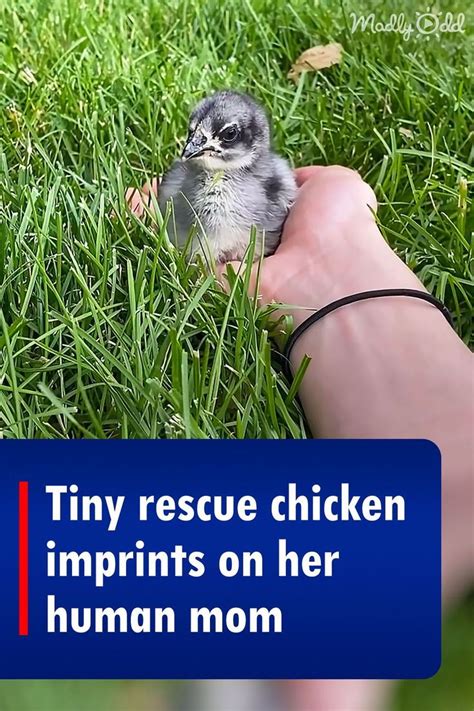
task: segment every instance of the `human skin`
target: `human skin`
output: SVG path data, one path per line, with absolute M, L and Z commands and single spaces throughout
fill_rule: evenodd
M 460 594 L 471 581 L 473 572 L 472 495 L 474 460 L 474 358 L 437 309 L 419 299 L 394 297 L 350 304 L 330 314 L 306 331 L 292 349 L 291 364 L 295 370 L 305 353 L 312 359 L 298 392 L 312 433 L 317 437 L 366 438 L 425 438 L 433 440 L 441 449 L 443 468 L 443 597 L 445 604 Z M 278 302 L 287 305 L 281 310 L 291 315 L 295 326 L 304 321 L 313 311 L 344 296 L 371 289 L 406 288 L 425 290 L 421 283 L 385 242 L 375 221 L 376 200 L 372 189 L 353 171 L 339 166 L 303 168 L 297 171 L 299 194 L 286 222 L 281 244 L 275 254 L 262 261 L 257 295 L 263 304 Z M 351 680 L 286 683 L 284 687 L 291 708 L 300 711 L 380 711 L 385 708 L 389 683 Z M 139 198 L 142 202 L 149 197 L 150 185 Z M 143 211 L 136 198 L 136 213 Z M 239 271 L 240 265 L 232 262 L 233 269 Z
M 295 344 L 290 361 L 295 369 L 305 353 L 313 358 L 298 392 L 313 434 L 322 437 L 386 438 L 428 438 L 441 448 L 443 467 L 443 595 L 445 604 L 465 589 L 473 574 L 472 496 L 474 409 L 474 371 L 472 354 L 436 308 L 420 300 L 397 297 L 355 303 L 331 313 L 308 330 Z M 375 195 L 355 172 L 339 167 L 313 167 L 297 171 L 300 189 L 297 201 L 286 223 L 282 243 L 276 253 L 264 261 L 258 290 L 263 303 L 280 302 L 307 307 L 286 309 L 297 326 L 315 310 L 349 294 L 372 289 L 393 288 L 425 289 L 420 282 L 384 241 L 374 218 Z M 292 707 L 299 710 L 365 711 L 384 708 L 388 686 L 383 682 L 355 681 L 298 682 L 289 686 Z

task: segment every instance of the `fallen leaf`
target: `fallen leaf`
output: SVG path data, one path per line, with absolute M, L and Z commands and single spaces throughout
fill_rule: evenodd
M 342 54 L 342 45 L 335 43 L 313 47 L 303 52 L 293 65 L 287 77 L 296 82 L 300 74 L 305 71 L 317 71 L 341 62 Z

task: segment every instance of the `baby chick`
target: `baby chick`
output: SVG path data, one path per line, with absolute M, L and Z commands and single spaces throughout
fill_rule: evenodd
M 160 209 L 164 213 L 168 201 L 172 199 L 173 213 L 168 224 L 168 234 L 181 249 L 190 241 L 191 254 L 198 252 L 210 255 L 218 262 L 243 259 L 249 242 L 253 226 L 256 230 L 256 242 L 255 257 L 272 254 L 278 245 L 285 218 L 295 198 L 297 189 L 293 173 L 288 163 L 271 150 L 269 122 L 263 108 L 250 96 L 233 91 L 220 91 L 202 100 L 192 112 L 189 123 L 189 134 L 180 160 L 175 161 L 162 180 L 159 192 Z

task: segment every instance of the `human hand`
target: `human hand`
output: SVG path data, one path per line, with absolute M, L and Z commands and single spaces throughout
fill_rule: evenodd
M 260 270 L 258 294 L 262 304 L 277 302 L 289 305 L 283 312 L 293 316 L 295 327 L 309 316 L 308 310 L 313 311 L 343 296 L 363 290 L 402 286 L 411 281 L 413 288 L 420 288 L 419 282 L 410 271 L 396 256 L 385 242 L 377 226 L 374 215 L 377 205 L 374 193 L 355 171 L 341 166 L 312 166 L 297 169 L 296 176 L 299 187 L 297 199 L 285 223 L 281 243 L 274 255 L 265 258 Z M 130 210 L 141 218 L 147 209 L 153 209 L 152 195 L 158 196 L 159 178 L 154 178 L 140 189 L 129 188 L 124 195 Z M 251 293 L 255 293 L 255 285 L 259 264 L 252 267 Z M 242 268 L 240 262 L 229 262 L 236 273 Z M 225 274 L 226 265 L 218 265 L 219 275 Z
M 156 199 L 158 194 L 159 178 L 154 178 L 145 184 L 142 189 L 134 188 L 128 188 L 125 193 L 125 199 L 131 212 L 140 218 L 144 215 L 146 209 L 151 210 L 153 209 L 152 195 L 154 195 Z
M 289 214 L 283 230 L 282 241 L 275 254 L 263 260 L 259 276 L 258 295 L 263 304 L 279 302 L 299 308 L 285 308 L 284 312 L 291 314 L 295 325 L 308 318 L 308 309 L 313 311 L 343 296 L 363 290 L 406 285 L 407 279 L 419 288 L 417 280 L 386 244 L 375 221 L 376 199 L 371 187 L 363 181 L 357 172 L 341 166 L 314 166 L 298 169 L 295 174 L 300 187 L 296 201 Z M 259 265 L 254 264 L 250 290 L 254 292 Z M 239 262 L 230 262 L 237 273 L 241 267 Z M 226 264 L 219 270 L 225 274 Z

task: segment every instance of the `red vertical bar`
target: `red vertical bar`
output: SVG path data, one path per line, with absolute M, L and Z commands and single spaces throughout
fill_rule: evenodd
M 19 631 L 19 635 L 25 636 L 28 635 L 28 608 L 29 604 L 28 597 L 29 588 L 28 543 L 28 519 L 29 515 L 28 506 L 28 481 L 20 481 L 18 490 L 19 498 L 19 538 L 18 559 L 19 581 L 19 605 L 18 609 Z

